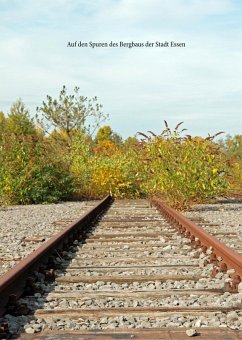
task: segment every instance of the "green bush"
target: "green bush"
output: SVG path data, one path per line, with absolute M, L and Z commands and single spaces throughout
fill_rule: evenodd
M 22 112 L 13 113 L 6 118 L 3 116 L 0 122 L 0 127 L 2 131 L 0 142 L 0 204 L 25 204 L 34 203 L 55 202 L 68 196 L 73 192 L 73 180 L 65 163 L 53 157 L 53 151 L 50 145 L 44 140 L 42 135 L 38 133 L 29 117 L 27 112 Z
M 200 202 L 223 194 L 227 192 L 229 185 L 226 175 L 228 171 L 224 155 L 216 144 L 212 142 L 212 137 L 206 138 L 186 136 L 182 138 L 176 128 L 172 134 L 168 128 L 159 136 L 145 137 L 146 139 L 143 145 L 143 159 L 145 166 L 144 170 L 148 175 L 147 179 L 143 184 L 146 190 L 152 195 L 163 197 L 171 204 L 178 207 L 184 207 L 188 205 L 192 202 Z
M 0 177 L 0 202 L 3 204 L 19 204 L 40 203 L 55 202 L 70 196 L 73 190 L 73 180 L 66 169 L 61 164 L 55 163 L 49 159 L 48 155 L 42 144 L 39 143 L 28 138 L 21 141 L 12 138 L 10 144 L 3 146 L 3 151 L 1 154 Z
M 172 133 L 166 122 L 166 129 L 158 136 L 151 132 L 147 135 L 141 133 L 142 137 L 140 143 L 135 137 L 129 138 L 125 141 L 108 126 L 99 129 L 96 138 L 92 138 L 85 132 L 83 116 L 79 112 L 77 116 L 69 117 L 67 106 L 60 116 L 59 126 L 47 136 L 43 129 L 37 129 L 22 101 L 18 100 L 13 104 L 7 117 L 0 113 L 0 204 L 21 204 L 54 202 L 68 198 L 72 196 L 85 199 L 102 198 L 111 191 L 116 198 L 134 198 L 154 196 L 160 197 L 176 207 L 184 208 L 194 202 L 202 202 L 217 196 L 228 193 L 230 188 L 240 188 L 242 175 L 241 158 L 241 136 L 237 136 L 233 139 L 228 137 L 223 148 L 215 143 L 212 136 L 207 138 L 184 136 L 178 131 L 180 123 Z M 49 102 L 43 107 L 51 113 L 52 119 L 55 112 L 53 100 L 49 96 Z M 68 127 L 71 119 L 79 119 L 79 128 L 73 123 L 71 131 L 61 125 L 62 119 Z
M 116 145 L 112 142 L 108 140 L 101 140 L 96 144 L 86 138 L 84 134 L 78 134 L 73 140 L 71 151 L 71 171 L 76 180 L 76 193 L 78 197 L 89 198 L 101 198 L 111 192 L 118 198 L 131 197 L 139 197 L 144 194 L 140 189 L 140 179 L 137 175 L 137 166 L 141 165 L 141 160 L 135 148 Z

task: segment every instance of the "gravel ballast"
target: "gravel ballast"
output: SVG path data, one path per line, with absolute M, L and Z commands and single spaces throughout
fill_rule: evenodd
M 241 253 L 242 253 L 242 201 L 233 199 L 217 199 L 216 203 L 210 204 L 198 204 L 193 206 L 190 210 L 183 213 L 186 217 L 191 219 L 202 228 L 213 235 L 228 246 Z
M 31 205 L 0 207 L 0 275 L 2 275 L 21 260 L 32 252 L 49 239 L 68 224 L 70 220 L 74 220 L 80 217 L 86 211 L 97 203 L 96 201 L 86 201 L 82 202 L 65 202 L 56 204 L 36 205 Z M 63 224 L 52 224 L 57 221 L 63 221 Z M 32 239 L 36 241 L 30 241 L 27 239 Z

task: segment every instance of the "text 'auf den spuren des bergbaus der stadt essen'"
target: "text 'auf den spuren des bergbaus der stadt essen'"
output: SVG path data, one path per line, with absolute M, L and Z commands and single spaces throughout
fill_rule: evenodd
M 152 41 L 140 42 L 133 42 L 135 41 L 127 42 L 120 41 L 118 42 L 113 41 L 107 42 L 95 42 L 91 41 L 87 42 L 79 41 L 70 41 L 67 43 L 67 47 L 73 47 L 90 48 L 94 49 L 95 48 L 131 48 L 149 48 L 170 47 L 187 47 L 185 42 L 167 41 L 159 42 L 161 41 L 150 42 Z

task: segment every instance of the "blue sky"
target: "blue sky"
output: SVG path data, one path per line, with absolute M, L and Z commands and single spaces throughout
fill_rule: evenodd
M 79 86 L 82 95 L 90 97 L 97 96 L 104 109 L 110 116 L 109 125 L 124 137 L 134 134 L 138 131 L 152 130 L 158 132 L 163 130 L 165 118 L 172 128 L 182 120 L 191 135 L 205 135 L 223 131 L 232 134 L 242 134 L 242 1 L 228 0 L 54 0 L 23 0 L 0 0 L 0 73 L 1 77 L 0 90 L 0 110 L 7 113 L 12 102 L 21 97 L 34 116 L 35 109 L 49 94 L 56 97 L 63 84 L 71 93 L 75 85 Z M 186 43 L 186 48 L 67 48 L 67 43 L 78 41 L 108 42 L 112 41 L 119 42 L 173 41 Z

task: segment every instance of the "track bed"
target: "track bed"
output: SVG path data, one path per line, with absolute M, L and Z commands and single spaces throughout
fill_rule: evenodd
M 90 227 L 83 240 L 75 240 L 73 245 L 55 259 L 55 281 L 46 281 L 44 275 L 39 274 L 39 279 L 35 286 L 39 292 L 26 295 L 19 300 L 19 304 L 29 308 L 25 315 L 16 316 L 8 314 L 4 317 L 9 323 L 11 334 L 21 333 L 22 339 L 175 339 L 183 339 L 188 337 L 186 331 L 196 329 L 196 333 L 202 339 L 240 339 L 242 325 L 241 294 L 224 290 L 224 283 L 231 281 L 230 272 L 216 274 L 212 278 L 213 262 L 205 266 L 204 263 L 209 261 L 211 253 L 209 248 L 206 253 L 193 247 L 188 239 L 177 233 L 176 229 L 146 200 L 116 200 L 98 222 Z

